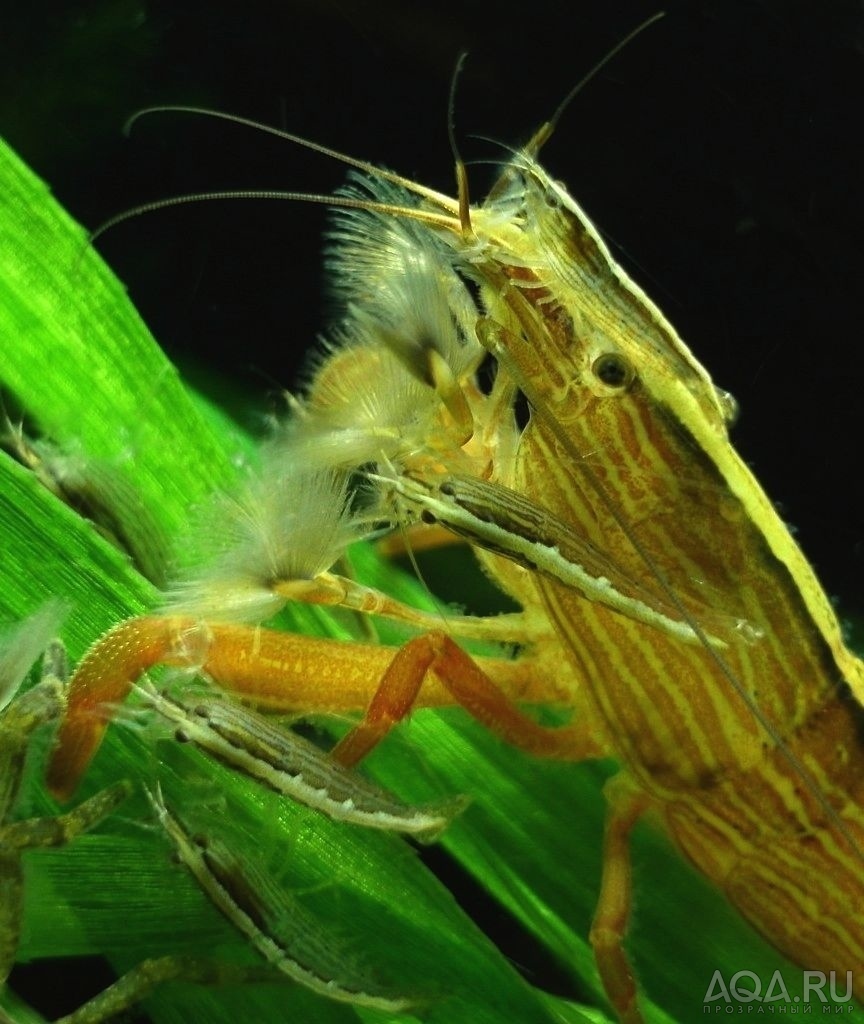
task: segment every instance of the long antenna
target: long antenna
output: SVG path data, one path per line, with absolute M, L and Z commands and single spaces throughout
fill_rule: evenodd
M 470 215 L 469 187 L 466 167 L 457 144 L 455 129 L 455 102 L 457 85 L 467 58 L 467 51 L 462 51 L 459 56 L 451 80 L 448 102 L 447 115 L 447 129 L 450 148 L 453 155 L 457 188 L 459 218 L 461 223 L 463 236 L 468 237 L 473 234 Z
M 537 129 L 525 148 L 532 155 L 536 156 L 540 149 L 553 133 L 560 119 L 569 105 L 585 86 L 624 49 L 640 35 L 658 21 L 665 17 L 665 11 L 659 11 L 641 23 L 622 39 L 572 87 L 559 104 L 550 118 Z

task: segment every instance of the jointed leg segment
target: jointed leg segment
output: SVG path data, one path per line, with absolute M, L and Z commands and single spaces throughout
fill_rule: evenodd
M 554 701 L 557 696 L 555 681 L 542 676 L 530 662 L 472 658 L 443 632 L 430 632 L 410 640 L 401 649 L 313 638 L 231 623 L 204 623 L 190 616 L 153 616 L 126 620 L 93 645 L 72 678 L 67 694 L 67 710 L 48 771 L 48 787 L 61 799 L 69 799 L 99 744 L 107 724 L 108 708 L 123 700 L 140 674 L 160 663 L 202 672 L 218 684 L 261 707 L 315 713 L 343 713 L 367 709 L 365 719 L 338 747 L 335 754 L 344 764 L 355 764 L 415 707 L 462 706 L 488 728 L 516 747 L 541 756 L 574 760 L 603 755 L 586 722 L 577 717 L 576 725 L 552 729 L 544 728 L 520 712 L 512 701 Z
M 506 742 L 529 753 L 541 756 L 578 760 L 594 754 L 594 742 L 581 726 L 554 728 L 543 727 L 519 711 L 478 663 L 443 632 L 431 632 L 408 641 L 397 651 L 383 676 L 362 720 L 332 751 L 332 756 L 348 767 L 356 764 L 417 706 L 422 706 L 421 688 L 430 674 L 434 674 L 452 698 L 452 703 L 460 706 Z
M 605 990 L 617 1013 L 621 1024 L 644 1024 L 637 1002 L 637 988 L 630 962 L 623 946 L 632 905 L 632 885 L 630 851 L 630 834 L 635 824 L 646 808 L 646 798 L 631 788 L 625 777 L 619 774 L 607 782 L 605 790 L 608 805 L 604 839 L 601 887 L 590 934 L 590 940 Z

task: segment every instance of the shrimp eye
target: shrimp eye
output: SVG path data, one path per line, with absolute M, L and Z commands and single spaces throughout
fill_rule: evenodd
M 607 387 L 617 390 L 624 390 L 631 385 L 635 375 L 634 371 L 629 362 L 617 353 L 612 352 L 602 354 L 595 359 L 591 368 L 596 378 Z

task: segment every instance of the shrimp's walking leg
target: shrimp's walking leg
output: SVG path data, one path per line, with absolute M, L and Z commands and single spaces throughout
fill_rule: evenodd
M 433 674 L 457 704 L 506 742 L 526 752 L 540 756 L 574 761 L 604 755 L 584 719 L 578 719 L 574 725 L 555 728 L 542 726 L 523 714 L 476 661 L 443 632 L 430 632 L 406 642 L 396 653 L 382 678 L 362 721 L 338 743 L 331 755 L 345 766 L 354 766 L 379 743 L 393 727 L 405 718 L 417 703 L 427 674 Z
M 608 805 L 604 837 L 601 888 L 590 933 L 590 940 L 606 995 L 619 1016 L 620 1024 L 644 1024 L 637 1003 L 637 987 L 629 959 L 623 947 L 632 905 L 632 877 L 629 845 L 631 830 L 647 806 L 646 798 L 632 789 L 625 776 L 619 774 L 610 779 L 604 790 Z

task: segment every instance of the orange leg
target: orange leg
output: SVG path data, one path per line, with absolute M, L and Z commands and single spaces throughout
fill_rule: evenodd
M 313 638 L 231 623 L 204 623 L 190 616 L 136 617 L 121 623 L 93 645 L 79 665 L 67 688 L 66 709 L 47 774 L 48 787 L 61 800 L 69 800 L 100 743 L 110 717 L 110 707 L 124 700 L 136 678 L 161 663 L 201 672 L 223 687 L 265 708 L 323 713 L 368 710 L 365 720 L 340 745 L 338 757 L 355 763 L 413 707 L 439 707 L 459 704 L 512 744 L 541 755 L 578 759 L 601 754 L 586 725 L 544 730 L 516 709 L 512 700 L 535 702 L 555 700 L 557 695 L 546 673 L 538 673 L 530 660 L 472 659 L 443 634 L 433 633 L 416 638 L 394 653 L 393 648 Z
M 459 705 L 490 730 L 515 747 L 539 756 L 576 760 L 603 755 L 583 726 L 553 728 L 543 727 L 521 713 L 480 665 L 443 632 L 430 632 L 408 641 L 397 651 L 382 678 L 362 721 L 338 743 L 331 755 L 345 766 L 353 766 L 369 753 L 418 703 L 423 682 L 432 672 L 452 697 L 452 703 Z
M 645 797 L 633 791 L 620 773 L 609 781 L 604 790 L 608 805 L 604 839 L 601 888 L 590 934 L 590 939 L 598 969 L 608 998 L 618 1015 L 620 1024 L 644 1024 L 637 1003 L 637 988 L 631 964 L 622 944 L 627 930 L 632 902 L 632 883 L 629 844 L 631 830 L 647 806 Z

